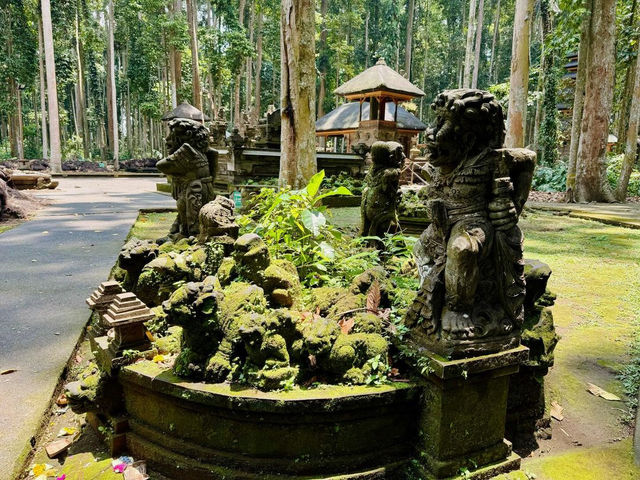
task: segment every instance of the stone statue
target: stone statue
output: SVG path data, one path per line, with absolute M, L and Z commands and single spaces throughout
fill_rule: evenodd
M 208 130 L 199 122 L 187 119 L 178 118 L 169 122 L 170 132 L 166 140 L 169 155 L 157 163 L 158 170 L 172 177 L 172 196 L 177 200 L 178 215 L 171 229 L 170 234 L 179 234 L 186 237 L 197 235 L 199 231 L 198 215 L 201 207 L 215 198 L 213 186 L 217 164 L 217 152 L 209 147 L 208 138 Z
M 398 229 L 397 208 L 400 199 L 399 184 L 402 166 L 405 158 L 402 145 L 396 142 L 385 142 L 379 141 L 372 144 L 370 152 L 372 161 L 372 165 L 365 179 L 366 187 L 362 193 L 361 214 L 362 220 L 361 235 L 383 237 L 386 232 L 394 233 Z
M 427 200 L 430 223 L 413 249 L 422 284 L 406 316 L 407 325 L 412 328 L 412 338 L 418 344 L 446 357 L 462 357 L 504 350 L 518 345 L 523 318 L 523 304 L 525 293 L 522 253 L 523 236 L 516 223 L 529 194 L 535 162 L 535 153 L 525 149 L 502 149 L 505 134 L 502 108 L 491 93 L 478 90 L 458 89 L 440 93 L 431 107 L 436 113 L 436 127 L 430 131 L 427 141 L 429 182 Z

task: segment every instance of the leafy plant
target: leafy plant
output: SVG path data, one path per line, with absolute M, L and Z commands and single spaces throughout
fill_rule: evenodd
M 239 220 L 242 226 L 261 236 L 275 256 L 292 261 L 297 267 L 303 282 L 308 286 L 320 284 L 327 280 L 328 264 L 336 258 L 335 244 L 342 240 L 342 235 L 326 218 L 327 208 L 320 202 L 327 197 L 337 195 L 353 195 L 346 187 L 340 187 L 323 193 L 319 191 L 325 175 L 323 170 L 313 176 L 306 187 L 299 190 L 283 189 L 279 191 L 263 188 L 253 200 L 249 208 L 251 214 Z
M 532 189 L 536 191 L 549 192 L 557 192 L 564 191 L 566 186 L 567 166 L 564 162 L 558 162 L 548 166 L 540 165 L 536 167 L 534 174 L 532 185 Z
M 623 154 L 613 156 L 608 158 L 607 173 L 607 179 L 612 188 L 616 188 L 621 172 L 624 158 L 624 154 Z M 640 172 L 636 167 L 632 172 L 629 181 L 627 192 L 627 196 L 640 196 Z

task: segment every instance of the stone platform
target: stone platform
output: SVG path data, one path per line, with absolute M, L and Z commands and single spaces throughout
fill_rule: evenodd
M 209 384 L 186 382 L 153 362 L 142 362 L 124 368 L 119 372 L 131 429 L 126 435 L 128 449 L 136 458 L 145 458 L 152 468 L 175 478 L 204 479 L 286 479 L 319 478 L 364 479 L 403 478 L 399 473 L 414 455 L 420 389 L 411 383 L 397 383 L 378 387 L 368 386 L 326 386 L 313 389 L 270 393 L 227 384 Z

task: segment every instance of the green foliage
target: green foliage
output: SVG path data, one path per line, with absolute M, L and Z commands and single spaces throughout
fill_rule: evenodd
M 338 175 L 333 175 L 325 178 L 323 185 L 323 190 L 329 191 L 341 187 L 345 187 L 354 195 L 361 195 L 364 187 L 363 180 L 355 178 L 351 175 L 341 171 Z
M 299 190 L 283 189 L 279 191 L 263 188 L 250 204 L 249 209 L 251 216 L 240 217 L 239 221 L 245 230 L 251 230 L 261 236 L 275 256 L 292 261 L 296 266 L 304 283 L 310 286 L 327 281 L 328 264 L 335 259 L 336 253 L 334 245 L 342 239 L 341 233 L 327 221 L 325 214 L 327 209 L 321 203 L 321 199 L 335 195 L 352 195 L 346 187 L 340 187 L 324 193 L 319 192 L 324 176 L 324 170 L 313 176 L 306 187 Z
M 608 157 L 607 174 L 607 179 L 611 187 L 615 189 L 618 183 L 624 158 L 624 154 L 622 154 Z M 640 172 L 636 166 L 631 174 L 627 191 L 627 196 L 640 196 Z
M 567 165 L 563 162 L 560 161 L 549 166 L 543 165 L 538 165 L 535 170 L 532 185 L 532 189 L 536 191 L 549 192 L 560 192 L 565 190 L 567 170 Z

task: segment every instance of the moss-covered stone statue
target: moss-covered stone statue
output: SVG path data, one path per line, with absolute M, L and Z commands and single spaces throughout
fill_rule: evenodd
M 428 191 L 428 207 L 430 224 L 420 237 L 414 251 L 421 279 L 421 285 L 415 301 L 406 316 L 406 324 L 412 328 L 412 339 L 418 344 L 447 357 L 463 357 L 504 350 L 518 345 L 523 321 L 523 304 L 525 293 L 522 253 L 523 238 L 517 223 L 529 193 L 535 162 L 535 153 L 525 149 L 503 149 L 504 123 L 502 108 L 492 94 L 480 90 L 458 89 L 440 93 L 431 107 L 436 112 L 436 127 L 430 131 L 427 141 L 430 179 Z
M 177 201 L 178 215 L 169 233 L 187 237 L 199 234 L 199 214 L 201 207 L 215 198 L 213 186 L 217 164 L 217 151 L 209 147 L 208 129 L 198 121 L 177 118 L 169 122 L 169 134 L 166 139 L 166 143 L 169 155 L 157 163 L 158 170 L 172 177 L 172 195 Z
M 397 207 L 400 199 L 399 188 L 399 182 L 402 166 L 405 158 L 402 145 L 396 142 L 388 142 L 378 141 L 372 145 L 371 152 L 372 165 L 365 179 L 366 186 L 363 192 L 361 207 L 362 224 L 360 233 L 364 236 L 374 236 L 383 237 L 386 232 L 393 233 L 398 229 Z

